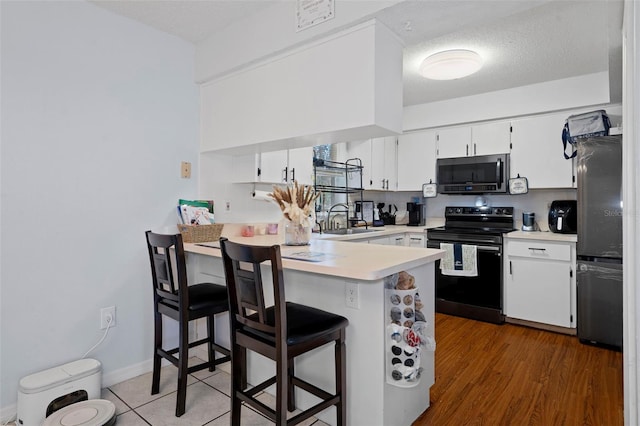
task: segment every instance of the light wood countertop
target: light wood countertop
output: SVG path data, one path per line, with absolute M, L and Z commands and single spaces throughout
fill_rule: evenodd
M 555 242 L 570 242 L 577 243 L 577 234 L 567 234 L 555 233 L 547 231 L 532 231 L 530 232 L 517 230 L 503 235 L 508 239 L 520 239 L 541 240 Z
M 261 235 L 252 237 L 229 236 L 230 241 L 251 245 L 266 245 L 281 244 L 281 251 L 283 268 L 350 279 L 367 281 L 378 280 L 395 273 L 429 263 L 434 262 L 444 256 L 444 250 L 435 249 L 382 245 L 352 243 L 344 241 L 335 241 L 313 238 L 309 246 L 290 246 L 282 245 L 284 236 L 278 235 Z M 185 251 L 216 257 L 222 257 L 219 249 L 191 243 L 184 243 Z M 289 259 L 284 257 L 301 252 L 323 253 L 325 258 L 319 262 Z M 368 237 L 375 233 L 359 234 L 358 237 Z

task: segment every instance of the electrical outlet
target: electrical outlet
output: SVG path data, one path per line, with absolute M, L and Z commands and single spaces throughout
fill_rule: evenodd
M 230 201 L 225 201 L 226 211 L 230 211 L 231 204 Z
M 113 328 L 116 324 L 116 309 L 115 305 L 110 307 L 105 307 L 100 310 L 100 329 L 106 329 L 109 321 L 108 322 L 109 315 L 111 318 L 111 323 L 108 327 Z
M 359 309 L 359 283 L 348 282 L 346 283 L 345 298 L 346 306 L 356 309 Z
M 183 162 L 185 161 L 181 162 L 181 177 L 183 178 L 187 178 L 187 179 L 191 178 L 191 163 L 189 162 Z

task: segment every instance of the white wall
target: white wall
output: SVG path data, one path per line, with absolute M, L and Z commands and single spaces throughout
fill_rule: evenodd
M 481 121 L 503 119 L 569 109 L 608 104 L 610 100 L 609 85 L 609 73 L 605 71 L 597 73 L 551 81 L 447 100 L 404 107 L 403 130 L 407 131 Z
M 484 197 L 489 205 L 496 207 L 510 206 L 514 207 L 514 221 L 517 229 L 521 226 L 523 211 L 536 212 L 536 220 L 541 230 L 548 231 L 548 212 L 550 204 L 553 200 L 576 200 L 576 189 L 539 189 L 530 191 L 525 195 L 488 195 Z M 402 216 L 406 210 L 406 203 L 411 202 L 414 197 L 418 197 L 420 203 L 424 204 L 424 209 L 427 218 L 444 218 L 445 206 L 474 206 L 478 196 L 468 195 L 445 195 L 441 194 L 433 198 L 423 198 L 421 192 L 393 192 L 365 191 L 364 199 L 376 202 L 384 202 L 387 206 L 394 203 L 398 209 L 398 218 Z
M 262 191 L 271 191 L 273 186 L 269 184 L 236 184 L 228 183 L 232 174 L 232 157 L 208 152 L 200 155 L 199 193 L 201 198 L 214 200 L 215 210 L 215 220 L 219 223 L 258 223 L 279 222 L 283 217 L 280 208 L 275 203 L 251 199 L 251 195 L 254 189 Z M 226 210 L 227 201 L 230 208 Z
M 625 11 L 623 31 L 624 44 L 623 53 L 623 96 L 624 102 L 623 113 L 625 122 L 623 150 L 623 196 L 624 202 L 623 235 L 624 254 L 623 258 L 624 306 L 624 332 L 623 343 L 624 379 L 624 412 L 626 425 L 637 425 L 640 418 L 638 390 L 640 375 L 640 364 L 637 357 L 640 352 L 640 342 L 637 337 L 640 326 L 640 301 L 639 297 L 640 275 L 640 264 L 637 260 L 640 247 L 640 130 L 640 81 L 638 77 L 640 50 L 640 5 L 636 2 L 625 2 Z
M 116 305 L 118 325 L 90 356 L 102 361 L 105 378 L 129 367 L 147 368 L 152 354 L 152 294 L 144 231 L 176 224 L 174 208 L 177 198 L 197 196 L 198 132 L 198 90 L 193 81 L 195 48 L 185 42 L 117 16 L 85 2 L 2 2 L 2 70 L 1 233 L 1 356 L 0 407 L 7 416 L 16 401 L 18 381 L 22 376 L 80 358 L 104 334 L 99 328 L 99 308 Z M 179 178 L 180 160 L 193 162 L 193 180 Z

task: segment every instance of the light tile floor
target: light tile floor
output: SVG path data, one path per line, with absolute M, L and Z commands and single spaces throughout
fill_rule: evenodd
M 175 417 L 175 411 L 177 380 L 177 368 L 170 364 L 162 368 L 159 393 L 151 396 L 151 372 L 108 387 L 102 390 L 102 398 L 112 401 L 116 407 L 116 426 L 143 426 L 147 425 L 158 426 L 225 426 L 230 424 L 230 374 L 218 368 L 213 373 L 205 369 L 190 375 L 188 382 L 185 414 L 180 417 Z M 246 406 L 242 409 L 241 425 L 262 426 L 273 425 L 273 423 L 259 413 Z M 305 426 L 327 426 L 324 422 L 313 417 L 299 424 Z M 258 396 L 262 402 L 273 407 L 275 400 L 271 395 L 264 392 Z M 192 358 L 189 362 L 202 362 L 196 358 Z

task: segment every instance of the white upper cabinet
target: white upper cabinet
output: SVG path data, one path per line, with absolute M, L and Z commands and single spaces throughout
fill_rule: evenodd
M 371 140 L 371 186 L 365 189 L 388 190 L 395 190 L 397 186 L 397 162 L 396 153 L 397 137 L 386 137 L 384 138 L 376 138 Z
M 496 122 L 477 125 L 472 126 L 471 131 L 472 142 L 469 155 L 488 155 L 506 153 L 510 153 L 511 135 L 511 126 L 509 121 L 503 122 Z
M 347 158 L 352 159 L 357 158 L 361 160 L 362 168 L 362 181 L 363 189 L 370 189 L 373 187 L 372 172 L 372 157 L 371 155 L 372 151 L 371 147 L 372 143 L 371 139 L 349 142 L 347 145 Z
M 313 147 L 304 147 L 302 148 L 288 149 L 288 166 L 289 182 L 293 182 L 295 179 L 299 184 L 312 185 L 313 183 Z
M 398 183 L 397 187 L 398 191 L 422 191 L 422 184 L 431 182 L 436 183 L 436 132 L 433 130 L 424 131 L 406 134 L 398 137 L 397 154 L 397 171 Z
M 233 169 L 232 182 L 237 183 L 250 183 L 255 182 L 277 184 L 286 184 L 291 183 L 296 179 L 300 184 L 313 185 L 313 147 L 304 147 L 295 149 L 266 152 L 259 154 L 253 154 L 233 157 Z
M 573 186 L 573 161 L 564 159 L 561 134 L 566 119 L 569 114 L 565 112 L 556 114 L 521 119 L 512 122 L 512 147 L 510 171 L 511 177 L 519 175 L 528 179 L 529 188 L 569 188 Z
M 506 153 L 510 152 L 510 122 L 492 122 L 471 126 L 465 126 L 440 129 L 437 134 L 437 150 L 438 158 L 447 158 Z
M 437 131 L 437 154 L 438 158 L 449 158 L 469 156 L 469 149 L 471 142 L 471 127 L 466 126 L 464 127 L 460 127 L 444 128 Z
M 261 173 L 260 166 L 260 154 L 249 154 L 247 155 L 235 156 L 231 157 L 232 164 L 231 183 L 245 183 L 260 182 L 260 177 Z
M 396 155 L 396 137 L 385 137 L 383 138 L 377 138 L 360 141 L 349 142 L 347 145 L 348 158 L 357 158 L 361 159 L 363 168 L 362 181 L 363 179 L 363 189 L 370 190 L 395 190 L 397 178 L 396 175 L 397 162 Z
M 260 154 L 260 169 L 259 182 L 268 183 L 287 183 L 288 173 L 287 163 L 288 161 L 288 154 L 287 150 L 282 150 L 278 151 L 266 152 Z

